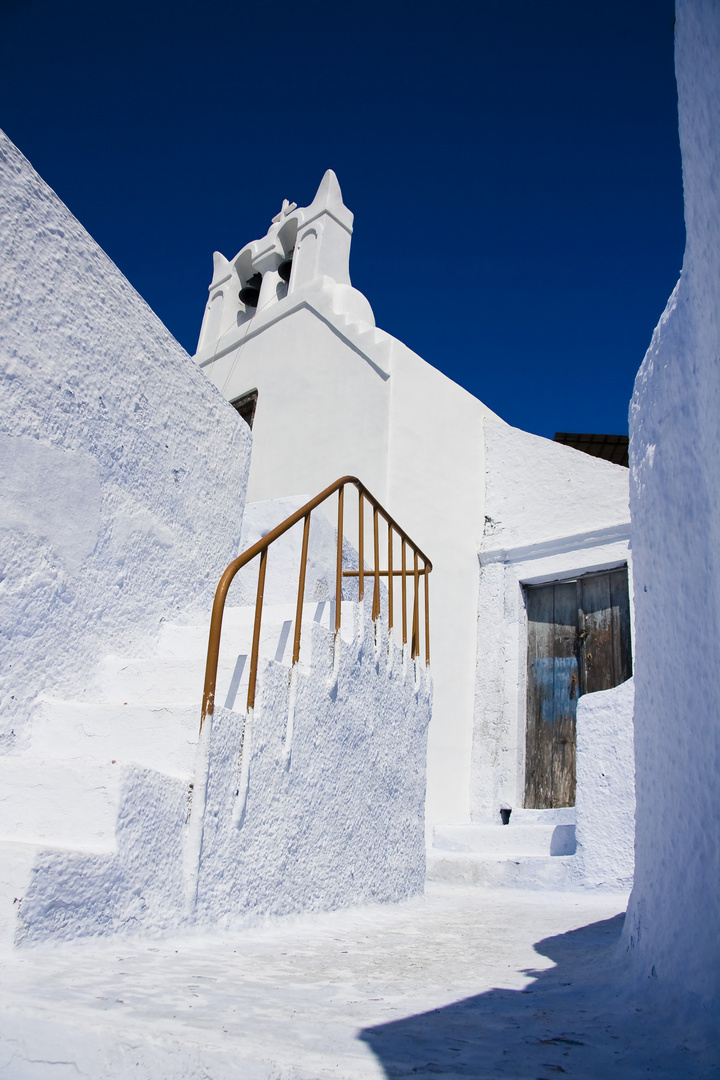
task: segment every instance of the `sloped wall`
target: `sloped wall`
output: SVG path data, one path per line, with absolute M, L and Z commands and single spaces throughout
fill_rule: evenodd
M 377 644 L 367 605 L 359 605 L 359 632 L 351 643 L 342 643 L 336 671 L 333 667 L 332 636 L 318 627 L 313 653 L 327 661 L 299 674 L 296 694 L 289 685 L 287 668 L 269 662 L 261 673 L 262 689 L 258 708 L 249 722 L 230 710 L 218 709 L 213 720 L 197 902 L 197 922 L 209 923 L 250 913 L 271 914 L 333 909 L 355 903 L 397 901 L 423 892 L 425 877 L 424 817 L 427 733 L 431 710 L 431 684 L 423 664 L 404 659 L 399 648 L 388 652 L 386 634 L 379 628 Z
M 334 654 L 334 636 L 322 627 L 314 627 L 313 666 L 295 668 L 295 685 L 286 665 L 270 661 L 261 663 L 254 716 L 219 707 L 204 729 L 206 739 L 194 777 L 168 776 L 134 765 L 121 766 L 116 852 L 40 849 L 18 908 L 12 907 L 18 943 L 163 930 L 186 924 L 213 926 L 300 911 L 333 909 L 357 903 L 395 901 L 423 892 L 425 877 L 424 815 L 427 732 L 430 719 L 432 687 L 427 670 L 396 648 L 388 649 L 387 630 L 370 622 L 368 605 L 357 605 L 355 635 Z
M 719 884 L 720 880 L 720 587 L 720 137 L 720 5 L 714 0 L 677 0 L 676 57 L 687 240 L 682 275 L 657 328 L 636 380 L 630 415 L 631 502 L 635 575 L 636 656 L 635 752 L 636 756 L 636 872 L 625 932 L 630 958 L 640 985 L 676 998 L 678 1008 L 716 1025 L 720 996 Z
M 206 609 L 223 566 L 237 553 L 251 446 L 250 432 L 109 259 L 6 137 L 0 133 L 0 540 L 3 581 L 0 596 L 0 733 L 5 753 L 20 750 L 29 703 L 39 691 L 50 688 L 72 693 L 102 652 L 133 648 L 157 631 L 161 619 L 200 605 Z
M 569 536 L 628 522 L 628 474 L 627 469 L 487 418 L 485 422 L 486 452 L 486 526 L 483 547 L 510 549 L 520 545 L 536 544 L 559 537 Z

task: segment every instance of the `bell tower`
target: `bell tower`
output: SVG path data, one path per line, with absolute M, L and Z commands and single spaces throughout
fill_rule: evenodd
M 286 199 L 264 237 L 246 245 L 231 262 L 218 252 L 214 253 L 214 271 L 198 344 L 198 353 L 216 344 L 222 346 L 223 338 L 288 296 L 300 293 L 324 277 L 339 285 L 350 286 L 349 259 L 354 215 L 344 204 L 336 174 L 328 169 L 310 206 L 301 209 Z

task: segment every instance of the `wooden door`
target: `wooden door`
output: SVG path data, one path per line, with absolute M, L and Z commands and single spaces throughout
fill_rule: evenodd
M 578 580 L 579 591 L 578 604 L 579 608 L 578 629 L 581 686 L 580 693 L 588 693 L 611 688 L 627 680 L 632 674 L 629 601 L 627 566 L 608 573 L 588 575 Z
M 526 601 L 528 621 L 528 668 L 525 789 L 525 807 L 550 808 L 575 805 L 575 733 L 577 700 L 581 694 L 615 686 L 632 675 L 627 566 L 617 570 L 539 586 L 526 586 Z

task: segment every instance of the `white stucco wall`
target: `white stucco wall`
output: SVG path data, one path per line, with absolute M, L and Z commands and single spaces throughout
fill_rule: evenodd
M 5 136 L 0 136 L 0 486 L 0 545 L 4 578 L 0 598 L 0 701 L 4 752 L 21 750 L 23 729 L 32 699 L 43 689 L 75 691 L 104 650 L 136 648 L 157 632 L 161 619 L 209 602 L 220 572 L 238 550 L 251 440 L 246 427 L 93 240 Z
M 313 626 L 312 667 L 302 660 L 293 696 L 286 664 L 265 660 L 259 670 L 257 705 L 249 722 L 244 712 L 218 707 L 194 768 L 182 763 L 169 775 L 125 761 L 111 770 L 119 795 L 114 849 L 87 851 L 41 848 L 28 873 L 21 904 L 11 909 L 18 922 L 14 932 L 21 943 L 173 928 L 182 925 L 211 925 L 305 910 L 326 910 L 368 901 L 395 901 L 423 891 L 425 872 L 424 819 L 426 736 L 430 715 L 432 686 L 423 666 L 407 660 L 397 648 L 389 652 L 386 633 L 376 636 L 367 605 L 356 614 L 355 634 L 343 639 L 336 654 L 334 634 Z M 87 775 L 98 788 L 108 778 Z
M 636 380 L 630 413 L 631 499 L 635 577 L 636 661 L 635 751 L 637 768 L 636 875 L 624 933 L 631 963 L 640 985 L 673 997 L 679 1009 L 716 1026 L 720 997 L 719 885 L 720 881 L 720 692 L 717 685 L 720 666 L 720 431 L 720 136 L 720 6 L 716 0 L 677 0 L 676 57 L 687 242 L 682 275 L 657 328 Z
M 342 475 L 355 474 L 382 500 L 386 497 L 389 399 L 386 375 L 373 367 L 309 307 L 300 305 L 284 318 L 264 321 L 262 331 L 246 338 L 202 369 L 229 401 L 253 389 L 258 389 L 258 403 L 253 426 L 253 450 L 248 499 L 256 502 L 309 492 L 311 497 Z
M 393 353 L 390 386 L 390 449 L 388 465 L 388 504 L 391 511 L 434 562 L 430 581 L 431 625 L 431 661 L 434 685 L 433 717 L 428 738 L 427 820 L 434 823 L 469 820 L 470 772 L 476 643 L 477 552 L 482 536 L 484 516 L 484 456 L 483 419 L 491 416 L 499 426 L 505 426 L 486 406 L 397 341 Z
M 485 424 L 485 533 L 479 552 L 480 577 L 477 625 L 477 673 L 472 754 L 471 805 L 473 821 L 496 823 L 500 806 L 522 807 L 524 798 L 527 632 L 523 585 L 543 583 L 628 564 L 632 596 L 632 575 L 628 497 L 628 470 L 489 419 Z
M 286 669 L 268 664 L 263 673 L 263 695 L 251 727 L 226 709 L 214 719 L 198 893 L 198 921 L 208 922 L 249 912 L 281 914 L 299 910 L 330 909 L 361 902 L 394 901 L 423 892 L 425 876 L 424 808 L 427 733 L 431 708 L 431 683 L 421 663 L 403 661 L 401 650 L 394 648 L 389 658 L 385 635 L 377 641 L 366 603 L 361 632 L 352 643 L 343 643 L 335 671 L 329 633 L 320 628 L 314 653 L 327 662 L 300 676 L 288 743 L 290 699 Z M 249 775 L 241 773 L 245 753 L 249 753 Z
M 584 887 L 627 891 L 633 883 L 635 802 L 633 732 L 634 682 L 632 678 L 611 689 L 582 696 L 577 704 L 577 738 L 576 771 L 577 780 L 575 877 Z

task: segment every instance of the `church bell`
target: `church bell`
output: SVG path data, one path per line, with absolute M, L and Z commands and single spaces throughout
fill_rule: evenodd
M 239 298 L 246 306 L 257 307 L 262 279 L 262 275 L 257 271 L 248 281 L 239 292 Z

